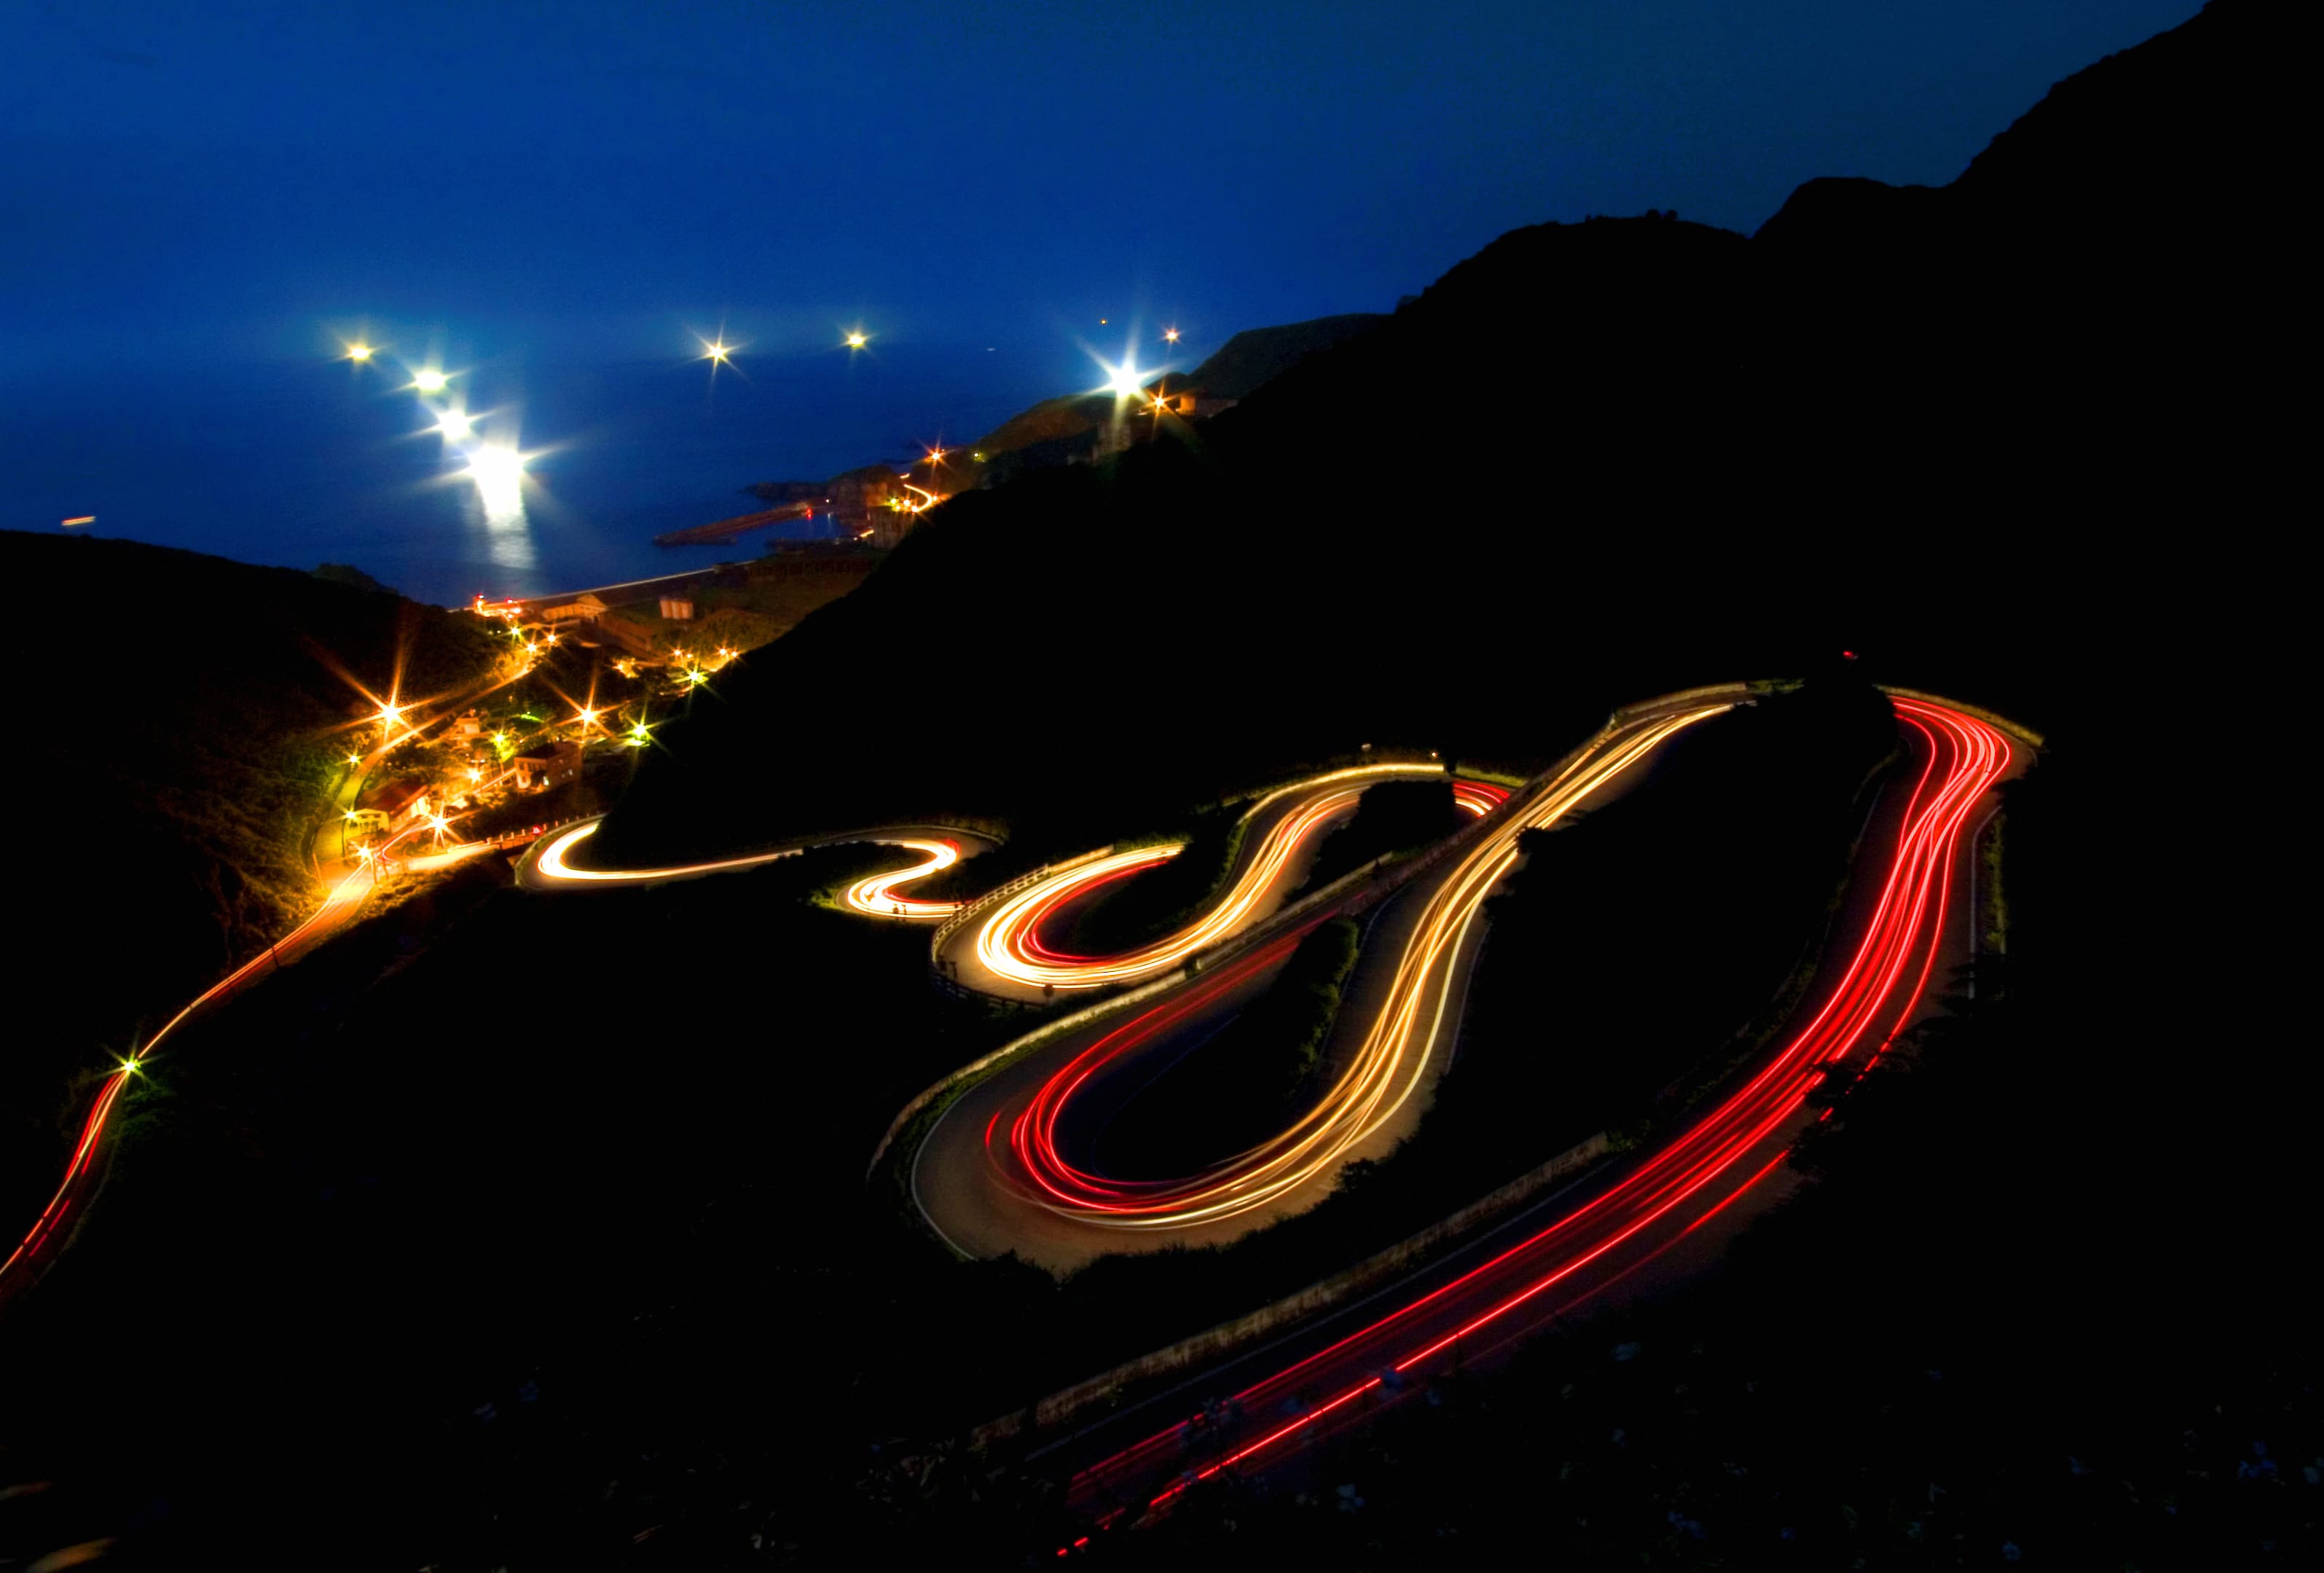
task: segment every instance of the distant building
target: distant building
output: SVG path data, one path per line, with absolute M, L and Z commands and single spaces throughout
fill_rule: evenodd
M 472 708 L 456 719 L 449 729 L 449 740 L 456 742 L 472 741 L 479 736 L 483 729 L 483 722 L 478 711 Z
M 539 614 L 540 618 L 553 629 L 560 624 L 595 619 L 607 610 L 606 605 L 594 594 L 585 593 L 572 602 L 542 607 Z
M 1199 386 L 1184 387 L 1176 391 L 1166 391 L 1166 384 L 1158 383 L 1146 392 L 1151 403 L 1145 412 L 1149 414 L 1157 404 L 1164 411 L 1183 419 L 1202 419 L 1234 406 L 1239 400 L 1213 396 Z
M 653 656 L 653 636 L 646 628 L 614 611 L 610 610 L 594 620 L 594 628 L 608 641 L 624 651 L 632 662 Z
M 429 782 L 420 778 L 402 778 L 366 790 L 356 801 L 349 825 L 357 831 L 388 832 L 396 828 L 408 820 L 428 811 Z
M 665 619 L 672 621 L 691 621 L 695 615 L 695 604 L 690 598 L 667 596 L 659 598 L 660 615 Z
M 866 545 L 884 551 L 895 548 L 918 521 L 919 514 L 899 509 L 882 509 L 869 514 L 863 531 L 856 539 Z
M 518 791 L 541 792 L 578 777 L 584 752 L 581 744 L 567 741 L 532 749 L 516 756 L 512 763 L 516 773 Z

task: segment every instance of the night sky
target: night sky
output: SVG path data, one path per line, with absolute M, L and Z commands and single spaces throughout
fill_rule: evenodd
M 764 349 L 798 351 L 859 320 L 890 343 L 984 347 L 1068 382 L 1089 370 L 1076 340 L 1175 320 L 1197 353 L 1244 326 L 1390 305 L 1510 227 L 1653 208 L 1749 231 L 1802 180 L 1823 173 L 1941 183 L 2059 78 L 2193 14 L 2197 0 L 1778 0 L 1748 8 L 1684 3 L 1076 5 L 468 4 L 444 5 L 19 4 L 0 10 L 0 268 L 10 382 L 63 365 L 327 352 L 335 335 L 431 325 L 588 356 L 661 356 L 718 327 Z

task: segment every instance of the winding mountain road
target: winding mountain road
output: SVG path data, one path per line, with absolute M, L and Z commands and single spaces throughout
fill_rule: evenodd
M 1239 913 L 1245 943 L 1127 1009 L 1038 1043 L 964 1091 L 934 1123 L 911 1160 L 910 1192 L 931 1227 L 964 1255 L 993 1256 L 1008 1252 L 1061 1271 L 1112 1252 L 1222 1242 L 1315 1203 L 1351 1158 L 1379 1156 L 1408 1131 L 1451 1047 L 1472 929 L 1482 902 L 1518 858 L 1517 838 L 1609 792 L 1683 729 L 1729 709 L 1740 695 L 1646 706 L 1606 728 L 1555 771 L 1521 793 L 1471 797 L 1482 821 L 1386 886 L 1361 879 L 1268 925 Z M 1307 930 L 1333 915 L 1376 913 L 1329 1054 L 1339 1073 L 1318 1102 L 1266 1141 L 1187 1175 L 1130 1178 L 1100 1172 L 1089 1152 L 1110 1115 L 1256 997 Z M 1285 791 L 1277 831 L 1353 809 L 1346 786 L 1307 782 Z M 962 925 L 979 948 L 1019 911 L 1045 910 L 1039 884 Z M 1156 968 L 1119 969 L 1113 958 L 1074 958 L 1090 976 L 1134 981 Z M 1247 893 L 1236 881 L 1218 907 L 1187 930 L 1194 933 Z M 1152 948 L 1181 960 L 1198 952 L 1182 941 Z
M 1105 1420 L 1046 1451 L 1066 1477 L 1068 1498 L 1098 1528 L 1130 1523 L 1162 1511 L 1192 1485 L 1222 1473 L 1267 1469 L 1325 1434 L 1424 1392 L 1431 1377 L 1488 1356 L 1650 1266 L 1764 1187 L 1814 1112 L 1808 1095 L 1842 1062 L 1858 1073 L 1916 1018 L 1936 969 L 1968 948 L 1954 885 L 1971 850 L 1970 828 L 2016 755 L 1998 729 L 1947 706 L 1897 696 L 1894 707 L 1919 771 L 1911 792 L 1874 827 L 1879 857 L 1858 865 L 1870 882 L 1860 917 L 1818 975 L 1812 1013 L 1739 1083 L 1625 1161 L 1596 1174 L 1370 1300 L 1300 1328 L 1277 1343 L 1223 1363 L 1159 1400 Z
M 1553 772 L 1513 793 L 1471 782 L 1455 789 L 1477 822 L 1426 855 L 1289 902 L 1320 838 L 1376 780 L 1443 773 L 1423 766 L 1372 766 L 1296 782 L 1253 802 L 1239 861 L 1218 901 L 1176 932 L 1116 957 L 1074 956 L 1043 936 L 1045 921 L 1179 850 L 1152 847 L 1086 858 L 966 903 L 913 898 L 909 885 L 994 844 L 948 826 L 901 826 L 818 837 L 759 853 L 690 865 L 621 871 L 588 862 L 593 820 L 540 837 L 520 862 L 519 883 L 535 891 L 621 888 L 757 867 L 820 846 L 872 841 L 917 854 L 918 862 L 855 881 L 843 900 L 862 914 L 939 923 L 931 964 L 961 985 L 1013 997 L 1124 991 L 1074 1025 L 1019 1041 L 927 1094 L 943 1102 L 908 1153 L 911 1193 L 930 1226 L 966 1255 L 1019 1254 L 1060 1268 L 1112 1251 L 1229 1238 L 1314 1203 L 1350 1158 L 1382 1152 L 1410 1128 L 1454 1040 L 1481 904 L 1519 857 L 1517 838 L 1615 791 L 1683 729 L 1748 700 L 1735 686 L 1631 706 Z M 1206 1477 L 1271 1467 L 1318 1437 L 1412 1396 L 1453 1365 L 1482 1359 L 1668 1256 L 1758 1196 L 1815 1112 L 1809 1094 L 1843 1065 L 1857 1074 L 1916 1019 L 1935 973 L 1973 944 L 1954 892 L 1994 788 L 2021 758 L 1999 728 L 1943 702 L 1895 693 L 1891 700 L 1918 773 L 1868 826 L 1852 902 L 1810 995 L 1815 1008 L 1759 1063 L 1646 1144 L 1378 1291 L 1040 1449 L 1093 1531 L 1140 1522 Z M 1367 914 L 1371 927 L 1330 1054 L 1337 1077 L 1316 1105 L 1245 1151 L 1180 1177 L 1109 1176 L 1090 1156 L 1107 1116 L 1257 995 L 1308 930 L 1337 913 Z M 270 958 L 258 957 L 191 1002 L 103 1084 L 56 1195 L 0 1270 L 0 1288 L 62 1236 L 85 1187 L 106 1118 L 141 1063 L 181 1022 L 247 982 Z M 281 947 L 302 946 L 347 920 L 370 887 L 367 872 L 344 880 Z

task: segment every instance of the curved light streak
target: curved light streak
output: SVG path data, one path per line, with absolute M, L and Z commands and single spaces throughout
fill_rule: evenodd
M 1258 916 L 1260 904 L 1309 837 L 1354 804 L 1365 783 L 1384 776 L 1426 774 L 1429 766 L 1384 763 L 1332 772 L 1280 788 L 1256 800 L 1244 814 L 1245 822 L 1287 796 L 1334 787 L 1301 804 L 1269 829 L 1239 875 L 1215 906 L 1176 932 L 1126 952 L 1102 958 L 1074 956 L 1052 949 L 1039 936 L 1041 923 L 1059 908 L 1103 884 L 1168 861 L 1184 850 L 1184 842 L 1139 848 L 1084 863 L 1037 883 L 999 904 L 979 927 L 973 948 L 979 962 L 999 977 L 1032 987 L 1077 991 L 1133 982 L 1164 973 L 1247 927 Z
M 1508 790 L 1489 782 L 1455 780 L 1453 786 L 1453 797 L 1456 809 L 1468 812 L 1478 818 L 1484 818 L 1510 796 Z
M 531 860 L 528 882 L 544 885 L 646 884 L 752 867 L 799 856 L 807 847 L 796 847 L 736 857 L 641 869 L 594 869 L 575 865 L 568 855 L 598 829 L 602 821 L 592 819 L 546 838 Z M 923 837 L 868 833 L 849 839 L 918 851 L 927 856 L 922 863 L 856 882 L 843 893 L 843 902 L 850 909 L 868 915 L 942 919 L 957 911 L 962 902 L 912 901 L 895 893 L 899 887 L 952 865 L 962 856 L 957 843 Z
M 281 939 L 187 1004 L 106 1078 L 93 1101 L 58 1187 L 27 1234 L 0 1264 L 0 1283 L 60 1234 L 70 1214 L 78 1189 L 93 1166 L 100 1138 L 124 1088 L 167 1038 L 195 1013 L 220 997 L 230 994 L 271 963 L 279 966 L 280 952 L 294 948 L 347 917 L 392 865 L 385 854 L 426 827 L 417 824 L 398 834 L 330 889 L 320 907 Z
M 928 839 L 901 838 L 880 843 L 925 853 L 925 861 L 898 871 L 871 876 L 849 886 L 841 898 L 848 909 L 869 915 L 943 919 L 959 910 L 959 902 L 914 900 L 896 893 L 899 887 L 954 865 L 961 858 L 960 847 L 954 842 Z
M 1191 1176 L 1157 1180 L 1123 1180 L 1076 1168 L 1058 1148 L 1058 1126 L 1073 1098 L 1103 1066 L 1129 1052 L 1253 971 L 1281 958 L 1298 937 L 1286 939 L 1191 995 L 1155 1007 L 1098 1040 L 1045 1082 L 1007 1131 L 1005 1173 L 1023 1180 L 1030 1200 L 1058 1215 L 1102 1227 L 1148 1230 L 1191 1227 L 1253 1211 L 1324 1175 L 1402 1108 L 1424 1080 L 1440 1038 L 1456 969 L 1451 964 L 1484 900 L 1519 857 L 1519 836 L 1553 824 L 1685 728 L 1732 708 L 1719 702 L 1642 720 L 1603 735 L 1521 811 L 1484 835 L 1436 884 L 1391 976 L 1387 998 L 1340 1077 L 1315 1105 L 1283 1132 Z M 1286 827 L 1339 811 L 1342 793 L 1323 796 L 1285 822 Z M 1481 815 L 1498 804 L 1494 788 L 1471 786 L 1462 805 Z
M 1914 1017 L 1941 951 L 1960 839 L 1971 811 L 2010 765 L 2012 747 L 1997 729 L 1951 708 L 1896 697 L 1894 708 L 1924 757 L 1871 919 L 1821 1006 L 1756 1074 L 1599 1192 L 1568 1208 L 1544 1228 L 1444 1285 L 1412 1299 L 1316 1353 L 1269 1373 L 1222 1402 L 1242 1415 L 1291 1414 L 1197 1469 L 1184 1463 L 1203 1420 L 1184 1420 L 1074 1475 L 1067 1500 L 1089 1505 L 1131 1496 L 1148 1513 L 1160 1512 L 1196 1482 L 1264 1461 L 1329 1417 L 1481 1339 L 1508 1339 L 1590 1292 L 1572 1281 L 1588 1266 L 1620 1261 L 1625 1247 L 1656 1254 L 1743 1195 L 1775 1169 L 1801 1124 L 1808 1095 L 1841 1060 L 1868 1068 Z M 1112 1508 L 1100 1523 L 1120 1523 L 1132 1510 Z
M 549 838 L 533 859 L 534 877 L 553 884 L 647 884 L 758 865 L 798 855 L 799 847 L 689 865 L 625 870 L 601 870 L 580 867 L 567 861 L 567 855 L 598 830 L 602 821 L 592 819 Z
M 59 1237 L 82 1184 L 91 1170 L 101 1138 L 124 1089 L 171 1033 L 201 1009 L 231 994 L 269 964 L 279 967 L 282 951 L 296 949 L 353 914 L 379 880 L 395 865 L 388 855 L 424 828 L 440 830 L 444 821 L 439 818 L 410 826 L 376 848 L 358 848 L 360 865 L 329 888 L 321 905 L 283 936 L 187 1004 L 110 1073 L 100 1085 L 58 1186 L 30 1229 L 0 1264 L 0 1289 L 5 1289 L 11 1274 L 26 1267 L 43 1245 Z M 496 681 L 442 701 L 438 714 L 423 723 L 411 724 L 404 740 L 448 719 L 461 703 L 503 685 Z M 435 867 L 496 844 L 481 842 L 406 861 L 406 866 Z M 390 699 L 381 702 L 380 720 L 390 728 L 419 707 Z M 362 755 L 350 755 L 349 768 L 361 765 Z M 504 773 L 486 785 L 497 785 L 513 773 Z

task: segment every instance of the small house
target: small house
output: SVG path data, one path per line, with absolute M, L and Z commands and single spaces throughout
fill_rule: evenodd
M 518 791 L 545 791 L 578 777 L 583 756 L 582 745 L 567 740 L 543 747 L 536 747 L 516 756 L 512 763 L 516 773 Z

